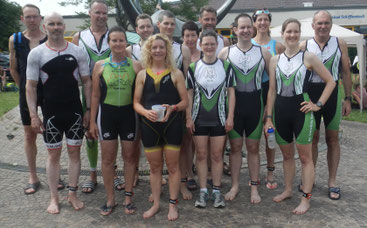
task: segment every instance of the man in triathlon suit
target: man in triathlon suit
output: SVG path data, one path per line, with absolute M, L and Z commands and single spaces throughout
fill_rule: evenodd
M 91 26 L 88 28 L 80 32 L 75 34 L 72 41 L 73 43 L 82 47 L 88 57 L 88 62 L 90 70 L 90 75 L 92 75 L 93 70 L 95 63 L 99 60 L 106 59 L 110 54 L 110 49 L 107 40 L 108 33 L 107 20 L 108 7 L 105 0 L 93 0 L 90 5 L 89 16 L 90 16 Z M 97 179 L 96 170 L 98 158 L 98 141 L 89 138 L 87 142 L 86 147 L 88 158 L 90 165 L 90 180 L 86 182 L 82 185 L 82 192 L 87 193 L 92 193 L 97 185 Z M 83 96 L 83 109 L 85 112 L 85 99 Z M 117 187 L 123 184 L 119 178 Z
M 199 21 L 202 26 L 202 30 L 201 33 L 205 30 L 210 29 L 215 31 L 217 22 L 217 12 L 213 7 L 207 6 L 201 8 L 199 17 Z M 217 56 L 221 50 L 225 47 L 230 45 L 228 38 L 221 36 L 223 35 L 218 35 L 217 38 L 218 46 L 216 52 Z M 197 47 L 200 51 L 201 49 L 199 45 L 199 41 L 198 39 Z
M 174 60 L 177 68 L 182 71 L 182 72 L 186 77 L 188 69 L 188 68 L 191 61 L 191 55 L 190 51 L 186 46 L 173 41 L 173 33 L 175 29 L 176 23 L 175 17 L 173 13 L 169 11 L 163 11 L 158 15 L 158 19 L 157 26 L 160 32 L 160 34 L 164 34 L 165 35 L 172 41 L 172 45 Z
M 313 39 L 302 42 L 301 48 L 317 55 L 321 60 L 332 75 L 335 83 L 342 79 L 345 95 L 343 105 L 341 99 L 340 86 L 336 86 L 330 97 L 320 111 L 314 113 L 316 122 L 316 129 L 312 143 L 313 159 L 315 166 L 317 161 L 318 153 L 319 132 L 320 128 L 321 116 L 323 119 L 326 131 L 327 157 L 329 171 L 328 190 L 328 195 L 330 199 L 336 200 L 340 199 L 341 193 L 340 188 L 336 186 L 336 178 L 337 170 L 340 158 L 340 150 L 338 134 L 341 119 L 341 115 L 345 116 L 349 115 L 351 108 L 351 88 L 352 84 L 350 72 L 347 45 L 345 41 L 339 38 L 330 36 L 330 32 L 332 27 L 332 17 L 328 11 L 319 11 L 314 14 L 312 25 L 315 35 Z M 314 71 L 310 79 L 309 90 L 310 100 L 316 104 L 325 86 L 325 83 Z
M 42 20 L 39 9 L 36 5 L 28 4 L 22 8 L 22 13 L 21 20 L 26 27 L 26 30 L 22 32 L 16 33 L 9 38 L 10 64 L 10 69 L 11 75 L 19 88 L 19 105 L 21 118 L 24 129 L 25 140 L 24 141 L 24 147 L 30 174 L 28 182 L 24 190 L 24 194 L 32 194 L 36 192 L 40 186 L 40 182 L 36 172 L 36 163 L 37 147 L 36 142 L 37 134 L 32 131 L 30 118 L 26 98 L 25 86 L 26 82 L 26 76 L 27 58 L 30 50 L 47 40 L 46 34 L 40 30 L 40 24 Z M 64 188 L 64 185 L 60 185 L 60 189 Z
M 137 34 L 140 36 L 141 40 L 136 44 L 131 45 L 126 49 L 128 54 L 128 57 L 132 59 L 137 61 L 141 61 L 141 49 L 147 39 L 152 35 L 153 35 L 154 30 L 153 23 L 151 17 L 147 14 L 142 14 L 137 17 L 135 21 Z
M 43 27 L 48 35 L 48 40 L 31 51 L 28 57 L 26 92 L 32 127 L 35 132 L 39 133 L 43 133 L 45 143 L 48 150 L 48 156 L 46 169 L 49 186 L 51 193 L 51 201 L 47 209 L 48 213 L 55 214 L 59 213 L 59 199 L 57 187 L 60 169 L 60 160 L 63 135 L 65 134 L 67 147 L 69 158 L 69 166 L 68 170 L 69 180 L 69 190 L 67 199 L 76 211 L 83 208 L 84 204 L 77 198 L 76 192 L 78 188 L 78 182 L 81 164 L 80 159 L 80 148 L 84 133 L 83 127 L 86 128 L 89 122 L 89 116 L 91 89 L 91 82 L 89 74 L 89 70 L 86 57 L 81 48 L 64 40 L 65 25 L 62 16 L 54 12 L 45 17 Z M 43 85 L 42 96 L 42 100 L 43 125 L 37 113 L 37 85 L 40 80 Z M 83 115 L 78 83 L 81 79 L 83 85 L 87 107 L 87 112 Z
M 229 61 L 233 67 L 237 85 L 235 89 L 236 103 L 234 115 L 234 129 L 228 133 L 231 145 L 230 166 L 231 167 L 232 187 L 230 191 L 225 195 L 226 200 L 233 200 L 239 191 L 239 177 L 242 160 L 243 135 L 245 131 L 246 142 L 246 146 L 248 153 L 248 160 L 251 190 L 251 203 L 259 203 L 261 199 L 258 192 L 260 163 L 259 150 L 259 145 L 262 132 L 263 112 L 264 106 L 262 96 L 262 80 L 263 76 L 268 70 L 271 54 L 264 48 L 252 44 L 251 39 L 254 31 L 252 19 L 248 14 L 242 13 L 235 18 L 234 29 L 238 39 L 238 43 L 227 48 L 222 49 L 218 56 L 220 59 Z

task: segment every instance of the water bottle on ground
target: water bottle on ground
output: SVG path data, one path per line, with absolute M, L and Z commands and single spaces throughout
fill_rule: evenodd
M 275 137 L 275 133 L 273 128 L 269 128 L 267 131 L 268 135 L 267 140 L 269 149 L 270 148 L 271 149 L 275 149 L 276 145 Z

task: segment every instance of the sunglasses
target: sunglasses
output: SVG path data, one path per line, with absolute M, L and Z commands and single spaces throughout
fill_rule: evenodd
M 255 13 L 255 15 L 258 15 L 263 13 L 269 15 L 270 14 L 269 10 L 257 10 Z

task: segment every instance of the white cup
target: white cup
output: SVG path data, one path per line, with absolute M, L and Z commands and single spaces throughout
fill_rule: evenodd
M 165 112 L 166 111 L 166 107 L 165 107 L 161 105 L 153 105 L 152 107 L 152 111 L 153 110 L 157 112 L 157 121 L 161 121 L 159 122 L 163 121 Z

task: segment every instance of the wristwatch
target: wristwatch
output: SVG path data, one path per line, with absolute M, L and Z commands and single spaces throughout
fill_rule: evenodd
M 322 102 L 320 101 L 319 100 L 316 104 L 316 106 L 320 108 L 320 110 L 323 106 Z
M 347 96 L 343 99 L 346 100 L 350 100 L 348 101 L 352 102 L 352 96 Z

